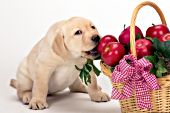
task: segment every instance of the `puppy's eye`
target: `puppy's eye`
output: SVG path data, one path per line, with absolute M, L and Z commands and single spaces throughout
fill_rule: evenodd
M 92 29 L 95 29 L 95 26 L 91 26 Z
M 77 30 L 75 33 L 75 35 L 81 35 L 82 33 L 82 31 L 81 30 Z

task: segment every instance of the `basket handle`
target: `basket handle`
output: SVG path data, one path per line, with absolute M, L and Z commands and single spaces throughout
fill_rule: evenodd
M 137 15 L 139 11 L 142 7 L 147 6 L 147 5 L 152 7 L 156 10 L 159 15 L 162 22 L 162 24 L 167 25 L 166 22 L 165 18 L 160 8 L 154 3 L 149 1 L 144 1 L 146 2 L 143 2 L 136 7 L 133 12 L 131 20 L 130 29 L 130 48 L 133 56 L 137 57 L 135 45 L 135 24 Z

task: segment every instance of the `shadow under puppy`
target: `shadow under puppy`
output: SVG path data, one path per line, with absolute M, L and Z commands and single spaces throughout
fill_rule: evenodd
M 48 107 L 46 100 L 48 94 L 55 93 L 69 87 L 70 91 L 75 92 L 81 92 L 88 93 L 92 101 L 102 102 L 110 100 L 109 96 L 101 91 L 101 88 L 97 84 L 96 75 L 91 71 L 91 83 L 87 86 L 83 84 L 79 77 L 80 71 L 76 70 L 75 65 L 77 65 L 81 69 L 86 62 L 87 58 L 93 59 L 97 57 L 98 55 L 95 49 L 100 39 L 99 33 L 93 23 L 86 19 L 81 17 L 74 17 L 67 20 L 62 21 L 58 22 L 51 26 L 47 33 L 45 37 L 43 38 L 36 44 L 28 55 L 28 56 L 23 59 L 18 68 L 16 80 L 12 79 L 10 85 L 17 89 L 17 94 L 20 100 L 25 104 L 29 104 L 29 108 L 34 109 L 44 109 Z

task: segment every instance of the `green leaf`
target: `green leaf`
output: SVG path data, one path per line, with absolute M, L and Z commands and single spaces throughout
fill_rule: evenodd
M 90 64 L 86 63 L 88 64 L 85 64 L 84 68 L 88 71 L 88 74 L 93 68 Z
M 164 43 L 165 42 L 161 42 L 156 38 L 154 38 L 153 41 L 153 46 L 158 52 L 163 53 L 165 52 L 166 48 L 166 47 Z
M 93 64 L 93 60 L 89 59 L 87 59 L 87 63 L 92 64 Z
M 161 76 L 162 78 L 163 74 L 167 72 L 167 69 L 164 67 L 160 66 L 160 68 L 159 66 L 156 72 L 156 76 L 160 78 Z
M 150 63 L 152 63 L 152 67 L 153 66 L 150 71 L 150 73 L 154 74 L 155 76 L 156 74 L 156 69 L 155 65 L 157 65 L 158 59 L 156 55 L 152 56 L 145 56 L 146 59 L 149 60 Z
M 164 57 L 165 55 L 165 58 L 170 58 L 170 41 L 165 41 L 164 44 L 165 48 L 166 48 L 163 54 Z
M 161 56 L 165 57 L 166 58 L 170 58 L 170 41 L 161 42 L 157 39 L 155 38 L 153 41 L 153 46 L 159 54 Z
M 156 74 L 156 68 L 153 66 L 150 71 L 150 73 L 154 74 L 155 76 Z
M 91 82 L 90 78 L 89 80 L 90 76 L 90 70 L 91 72 L 92 68 L 90 68 L 86 65 L 84 68 L 84 81 L 87 86 L 88 81 L 90 84 Z
M 87 77 L 89 74 L 88 70 L 84 68 L 80 73 L 80 78 L 81 78 L 84 83 L 85 81 L 86 86 L 87 84 Z
M 87 76 L 85 74 L 84 79 L 84 81 L 87 86 Z
M 165 63 L 163 59 L 159 58 L 158 64 L 157 62 L 158 67 L 165 67 Z
M 93 65 L 93 69 L 96 75 L 99 76 L 101 72 L 93 63 L 92 67 Z
M 82 81 L 84 82 L 84 73 L 86 73 L 82 70 L 79 75 Z
M 152 42 L 153 42 L 153 38 L 149 37 L 145 37 L 145 39 L 150 40 Z
M 141 39 L 141 36 L 139 32 L 136 36 L 136 40 Z
M 153 65 L 153 68 L 149 71 L 152 73 L 156 75 L 156 77 L 161 77 L 167 74 L 168 72 L 167 64 L 166 64 L 167 62 L 170 58 L 170 41 L 161 42 L 156 38 L 154 38 L 153 41 L 153 46 L 155 49 L 154 55 L 152 56 L 146 56 L 145 58 L 149 60 Z
M 93 60 L 88 59 L 85 65 L 84 65 L 82 69 L 79 70 L 81 70 L 80 73 L 80 75 L 79 75 L 82 81 L 86 84 L 90 83 L 91 81 L 90 76 L 90 72 L 93 71 L 94 71 L 97 76 L 99 76 L 101 71 L 99 70 L 98 69 L 93 63 Z M 75 66 L 78 71 L 79 69 L 77 66 L 76 66 Z
M 159 59 L 158 63 L 156 63 L 158 64 L 154 66 L 157 68 L 156 73 L 157 78 L 158 77 L 162 77 L 164 73 L 168 72 L 167 71 L 165 63 L 163 59 Z
M 110 70 L 112 73 L 114 71 L 115 67 L 111 67 Z
M 81 71 L 83 69 L 80 69 L 76 64 L 75 67 L 78 71 Z
M 101 56 L 99 54 L 99 56 L 94 59 L 96 60 L 101 60 Z
M 129 53 L 130 49 L 130 43 L 129 43 L 125 45 L 124 46 L 124 47 L 126 51 L 127 55 Z
M 145 56 L 146 59 L 150 61 L 148 62 L 150 62 L 154 65 L 158 62 L 157 58 L 154 54 L 154 56 Z
M 92 60 L 88 60 L 88 66 L 92 67 L 93 70 L 96 75 L 99 76 L 101 72 L 98 68 L 94 65 Z
M 150 61 L 153 65 L 153 66 L 150 71 L 150 73 L 155 74 L 157 78 L 158 77 L 162 77 L 167 71 L 165 63 L 164 58 L 160 57 L 159 53 L 158 52 L 154 52 L 154 56 L 146 56 L 145 58 Z

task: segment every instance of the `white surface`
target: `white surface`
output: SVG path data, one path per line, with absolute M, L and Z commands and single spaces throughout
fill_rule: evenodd
M 60 94 L 57 96 L 48 98 L 48 103 L 50 104 L 50 108 L 46 110 L 40 111 L 35 111 L 27 109 L 27 106 L 21 104 L 17 99 L 15 90 L 9 87 L 9 82 L 10 78 L 15 78 L 15 73 L 18 65 L 21 60 L 30 50 L 35 43 L 43 37 L 50 25 L 57 21 L 69 18 L 73 16 L 82 16 L 90 19 L 97 27 L 101 35 L 111 34 L 117 37 L 123 29 L 123 25 L 125 24 L 129 25 L 132 12 L 136 5 L 144 0 L 78 0 L 0 0 L 0 75 L 1 79 L 0 86 L 0 90 L 1 94 L 0 99 L 0 113 L 33 113 L 37 112 L 42 113 L 114 113 L 120 113 L 118 101 L 112 100 L 111 102 L 103 103 L 95 103 L 90 101 L 87 94 L 69 94 L 69 92 L 64 92 L 64 94 Z M 145 35 L 145 30 L 153 23 L 157 24 L 161 22 L 160 21 L 158 16 L 152 8 L 146 7 L 141 10 L 137 18 L 137 24 L 142 30 Z M 169 8 L 170 0 L 151 0 L 158 4 L 164 13 L 167 20 L 168 26 L 170 26 L 170 14 L 169 16 L 170 6 Z M 101 75 L 98 79 L 99 83 L 107 93 L 111 94 L 111 85 L 107 77 Z
M 67 89 L 64 91 L 55 95 L 56 96 L 49 96 L 47 100 L 49 107 L 48 109 L 44 110 L 37 111 L 28 109 L 28 106 L 21 103 L 16 96 L 16 93 L 14 89 L 10 88 L 9 87 L 9 79 L 12 77 L 6 77 L 6 79 L 1 82 L 0 88 L 2 91 L 1 90 L 0 103 L 0 113 L 42 113 L 114 113 L 120 113 L 118 101 L 112 101 L 104 103 L 101 103 L 91 102 L 89 97 L 87 94 L 79 93 L 70 93 L 68 89 Z M 110 81 L 106 78 L 102 78 L 105 76 L 100 76 L 101 81 L 106 85 L 107 84 L 108 84 L 106 88 L 105 89 L 106 92 L 110 92 L 111 87 L 109 83 Z

